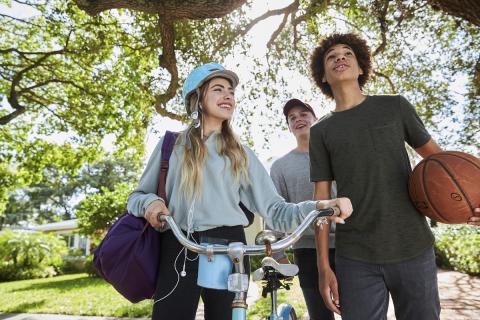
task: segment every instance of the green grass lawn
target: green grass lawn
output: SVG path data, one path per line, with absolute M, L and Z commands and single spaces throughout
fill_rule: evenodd
M 85 274 L 75 274 L 43 279 L 17 281 L 0 283 L 0 312 L 9 313 L 35 313 L 81 315 L 124 317 L 150 317 L 152 304 L 148 301 L 132 304 L 115 291 L 112 286 L 102 279 L 89 277 Z M 287 300 L 294 305 L 300 319 L 305 310 L 302 294 L 298 284 L 299 279 L 295 278 L 293 287 L 288 291 L 283 290 L 279 292 L 278 305 Z M 248 312 L 248 319 L 262 319 L 269 313 L 270 299 L 266 298 L 258 301 Z
M 36 313 L 103 316 L 126 317 L 148 317 L 151 312 L 151 302 L 147 301 L 136 304 L 132 304 L 115 291 L 110 285 L 100 278 L 92 278 L 83 273 L 73 275 L 67 275 L 44 279 L 26 280 L 0 283 L 0 312 L 11 313 Z

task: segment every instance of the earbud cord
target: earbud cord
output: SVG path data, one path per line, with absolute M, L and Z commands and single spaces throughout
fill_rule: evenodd
M 187 239 L 193 238 L 191 240 L 196 243 L 195 239 L 191 236 L 193 232 L 193 214 L 196 200 L 196 196 L 195 196 L 189 209 L 187 217 Z M 183 269 L 181 272 L 182 277 L 186 276 L 185 266 L 187 258 L 189 261 L 193 261 L 197 259 L 198 259 L 198 254 L 195 258 L 189 259 L 187 255 L 188 251 L 185 247 L 184 250 L 184 256 Z
M 198 259 L 198 255 L 194 258 L 190 259 L 187 255 L 188 250 L 183 246 L 177 255 L 174 261 L 174 269 L 177 276 L 176 282 L 174 286 L 166 295 L 161 298 L 154 300 L 153 304 L 163 300 L 170 296 L 178 286 L 180 280 L 180 276 L 183 277 L 187 276 L 186 269 L 186 260 L 193 261 Z M 187 239 L 189 239 L 192 233 L 193 227 L 193 215 L 196 198 L 195 196 L 194 198 L 188 212 L 187 219 Z M 182 251 L 184 252 L 184 258 L 182 271 L 179 273 L 176 267 L 177 262 L 180 255 L 181 255 Z M 197 243 L 193 236 L 191 240 Z

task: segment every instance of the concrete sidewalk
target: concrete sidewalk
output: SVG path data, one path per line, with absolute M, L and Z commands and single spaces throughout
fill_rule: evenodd
M 473 277 L 454 271 L 438 270 L 438 280 L 442 310 L 440 320 L 480 320 L 480 277 Z M 58 315 L 34 314 L 0 314 L 0 320 L 124 320 L 127 318 L 101 317 L 90 317 L 80 316 Z M 249 293 L 250 304 L 259 297 L 259 288 L 253 283 L 251 283 L 251 289 Z M 394 312 L 392 303 L 390 303 L 388 314 L 388 320 L 395 320 Z M 197 315 L 197 320 L 203 319 L 203 308 L 199 308 Z M 147 320 L 144 318 L 130 318 L 138 320 Z M 341 319 L 339 316 L 335 319 Z

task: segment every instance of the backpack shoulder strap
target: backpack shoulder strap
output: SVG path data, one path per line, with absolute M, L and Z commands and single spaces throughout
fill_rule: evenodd
M 159 177 L 159 182 L 158 186 L 157 193 L 161 198 L 165 200 L 166 205 L 168 205 L 168 199 L 166 195 L 166 191 L 165 188 L 169 165 L 169 160 L 173 150 L 178 133 L 176 132 L 166 131 L 162 145 L 161 155 L 161 159 Z

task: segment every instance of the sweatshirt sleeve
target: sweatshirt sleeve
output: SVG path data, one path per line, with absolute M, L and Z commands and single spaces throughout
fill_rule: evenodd
M 158 188 L 160 166 L 161 160 L 161 152 L 163 140 L 163 136 L 154 150 L 142 175 L 140 179 L 139 185 L 129 196 L 127 202 L 127 210 L 132 214 L 139 217 L 143 217 L 147 208 L 153 201 L 161 199 L 156 193 Z
M 277 159 L 272 165 L 270 171 L 270 176 L 277 191 L 285 200 L 289 201 L 288 192 L 287 186 L 286 185 L 285 178 L 282 172 L 281 167 Z
M 316 201 L 306 201 L 296 204 L 288 203 L 278 194 L 272 181 L 266 170 L 250 148 L 245 148 L 246 150 L 249 162 L 249 174 L 250 182 L 248 185 L 241 188 L 241 200 L 252 212 L 257 212 L 266 219 L 266 223 L 276 230 L 284 232 L 292 232 L 316 206 Z

